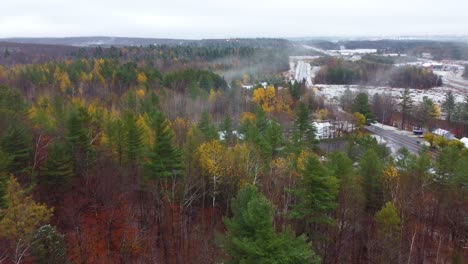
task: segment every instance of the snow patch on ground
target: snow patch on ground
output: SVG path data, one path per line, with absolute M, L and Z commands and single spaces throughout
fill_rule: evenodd
M 316 84 L 315 86 L 318 90 L 317 94 L 324 97 L 329 103 L 334 104 L 339 104 L 339 99 L 348 87 L 352 92 L 358 93 L 363 92 L 369 94 L 370 97 L 377 93 L 382 94 L 388 94 L 394 97 L 399 103 L 400 99 L 399 98 L 401 94 L 405 89 L 403 88 L 382 87 L 376 86 L 350 85 L 332 85 Z M 413 99 L 416 103 L 422 101 L 425 95 L 436 103 L 441 104 L 445 97 L 446 92 L 449 90 L 453 91 L 457 102 L 463 102 L 464 96 L 468 93 L 463 93 L 458 90 L 455 90 L 449 87 L 439 87 L 425 90 L 417 89 L 409 89 Z

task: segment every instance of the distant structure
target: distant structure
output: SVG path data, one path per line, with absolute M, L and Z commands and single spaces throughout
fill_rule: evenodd
M 315 121 L 314 120 L 313 125 L 317 128 L 316 139 L 322 140 L 320 139 L 331 139 L 340 137 L 355 130 L 357 128 L 353 123 L 346 121 L 337 121 L 330 120 L 326 121 Z
M 245 139 L 245 135 L 235 130 L 232 131 L 232 136 L 234 137 L 242 140 Z M 226 138 L 226 131 L 218 131 L 218 136 L 219 140 L 224 141 Z
M 422 58 L 427 59 L 433 59 L 433 57 L 431 53 L 422 53 L 421 56 Z
M 468 148 L 468 138 L 466 137 L 464 137 L 459 140 L 464 144 L 465 148 Z
M 316 135 L 316 139 L 326 139 L 333 138 L 334 136 L 335 129 L 333 125 L 329 122 L 313 122 L 313 125 L 316 127 L 317 131 Z
M 436 135 L 441 136 L 448 140 L 454 140 L 455 138 L 454 134 L 449 131 L 448 131 L 440 128 L 433 130 L 433 134 Z

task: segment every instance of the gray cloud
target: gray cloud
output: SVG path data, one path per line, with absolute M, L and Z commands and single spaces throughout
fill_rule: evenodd
M 268 0 L 239 0 L 235 1 L 211 0 L 188 1 L 182 0 L 134 0 L 130 1 L 102 0 L 82 0 L 78 1 L 66 0 L 6 0 L 6 3 L 0 3 L 0 37 L 38 37 L 91 36 L 95 35 L 166 38 L 214 38 L 237 37 L 289 37 L 339 35 L 388 35 L 429 34 L 464 35 L 468 34 L 468 16 L 464 13 L 468 8 L 468 0 L 448 0 L 442 1 L 424 0 L 319 0 Z

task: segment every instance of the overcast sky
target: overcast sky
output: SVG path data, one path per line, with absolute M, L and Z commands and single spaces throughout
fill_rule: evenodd
M 360 36 L 417 35 L 468 35 L 468 0 L 280 0 L 233 0 L 229 1 L 217 0 L 73 0 L 1 0 L 0 5 L 0 37 L 56 37 L 79 36 L 107 36 L 169 38 L 194 38 L 263 37 L 349 36 L 356 35 Z

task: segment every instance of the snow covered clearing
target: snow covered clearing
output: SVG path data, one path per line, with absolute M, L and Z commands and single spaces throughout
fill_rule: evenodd
M 346 89 L 349 88 L 353 92 L 363 92 L 369 94 L 370 97 L 377 93 L 382 94 L 388 94 L 394 97 L 399 101 L 399 97 L 404 90 L 404 88 L 381 87 L 375 86 L 353 85 L 331 85 L 317 84 L 313 86 L 318 89 L 317 95 L 322 96 L 329 102 L 327 103 L 335 104 L 339 104 L 339 99 Z M 464 95 L 468 93 L 462 93 L 458 90 L 455 90 L 449 87 L 436 87 L 438 88 L 427 89 L 429 90 L 414 89 L 410 89 L 412 97 L 415 102 L 421 102 L 425 95 L 436 103 L 441 104 L 445 97 L 446 92 L 449 90 L 453 91 L 457 102 L 462 102 L 464 99 Z

